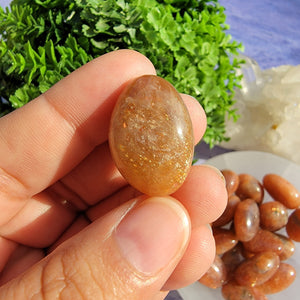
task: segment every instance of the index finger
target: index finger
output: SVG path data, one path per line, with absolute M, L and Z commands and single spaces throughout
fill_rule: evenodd
M 110 115 L 116 100 L 124 85 L 133 78 L 146 74 L 155 74 L 155 69 L 148 59 L 135 51 L 127 50 L 121 50 L 106 54 L 96 59 L 77 70 L 59 82 L 48 91 L 23 107 L 0 119 L 0 183 L 5 184 L 7 195 L 20 194 L 29 197 L 41 191 L 67 173 L 92 151 L 95 146 L 104 142 L 107 138 Z

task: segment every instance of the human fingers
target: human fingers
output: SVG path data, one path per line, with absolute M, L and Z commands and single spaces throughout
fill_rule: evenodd
M 196 165 L 191 168 L 189 175 L 184 183 L 172 196 L 179 200 L 185 207 L 189 213 L 191 219 L 192 227 L 195 227 L 211 223 L 221 215 L 225 208 L 227 200 L 227 193 L 224 178 L 220 171 L 213 167 L 206 165 Z
M 112 210 L 128 201 L 141 195 L 142 195 L 141 192 L 140 192 L 131 186 L 127 185 L 108 197 L 104 199 L 99 203 L 89 208 L 85 213 L 89 220 L 93 222 L 94 221 L 99 218 L 103 216 Z
M 64 232 L 50 247 L 48 247 L 46 252 L 49 253 L 50 253 L 66 240 L 70 239 L 70 238 L 78 233 L 86 227 L 92 222 L 82 214 L 78 216 L 74 221 Z
M 180 201 L 185 207 L 189 213 L 191 223 L 193 228 L 206 224 L 211 223 L 221 215 L 225 208 L 227 199 L 227 194 L 224 179 L 220 171 L 212 167 L 205 165 L 197 165 L 192 167 L 186 180 L 180 188 L 172 196 Z M 93 221 L 102 216 L 114 208 L 140 194 L 137 190 L 130 186 L 126 186 L 119 190 L 96 205 L 88 209 L 86 213 L 89 219 Z
M 154 197 L 144 200 L 134 199 L 117 208 L 91 224 L 83 230 L 59 246 L 44 259 L 20 276 L 0 288 L 0 299 L 19 299 L 25 295 L 29 298 L 42 296 L 46 298 L 53 299 L 59 298 L 64 299 L 120 299 L 157 299 L 162 295 L 161 290 L 185 251 L 190 237 L 190 222 L 186 211 L 182 205 L 172 197 Z
M 193 127 L 194 141 L 195 145 L 197 145 L 203 136 L 205 132 L 207 124 L 207 121 L 205 112 L 203 108 L 195 98 L 189 95 L 184 94 L 180 94 L 189 112 Z
M 165 289 L 170 290 L 181 288 L 198 280 L 207 270 L 213 261 L 215 253 L 215 242 L 209 225 L 197 225 L 199 226 L 192 228 L 190 241 L 188 246 L 180 261 L 170 277 L 167 281 L 164 286 Z M 138 192 L 130 186 L 127 186 L 110 197 L 106 199 L 100 204 L 90 209 L 87 213 L 87 215 L 92 222 L 102 217 L 110 211 L 127 201 L 136 197 Z M 78 219 L 55 244 L 50 250 L 54 249 L 62 242 L 73 235 L 84 229 L 89 223 L 85 218 L 79 217 Z
M 125 180 L 118 171 L 111 156 L 108 143 L 104 143 L 94 149 L 92 153 L 89 155 L 73 170 L 52 187 L 56 192 L 63 193 L 65 197 L 69 198 L 73 195 L 68 196 L 68 192 L 71 191 L 79 197 L 80 201 L 68 200 L 72 203 L 79 209 L 85 206 L 93 205 L 99 201 L 99 200 L 107 197 L 127 184 Z M 192 121 L 195 141 L 196 145 L 203 136 L 206 126 L 206 118 L 204 110 L 196 99 L 187 95 L 181 95 L 188 109 Z
M 226 205 L 227 194 L 224 179 L 220 171 L 213 167 L 206 165 L 196 165 L 191 167 L 190 172 L 186 180 L 180 188 L 172 195 L 182 203 L 186 208 L 188 210 L 191 217 L 193 227 L 213 222 L 224 210 Z M 114 208 L 140 194 L 140 193 L 132 187 L 128 185 L 114 193 L 95 206 L 91 207 L 87 212 L 88 217 L 93 221 L 105 214 Z
M 214 240 L 211 232 L 205 224 L 210 223 L 221 214 L 226 204 L 226 190 L 224 180 L 220 172 L 214 168 L 203 165 L 201 166 L 193 166 L 188 178 L 181 189 L 172 196 L 176 196 L 185 206 L 190 215 L 192 227 L 190 243 L 182 258 L 165 285 L 166 289 L 176 289 L 187 285 L 199 279 L 208 268 L 213 259 L 215 251 L 214 244 Z M 116 207 L 138 195 L 138 191 L 130 186 L 127 186 L 115 193 L 87 211 L 87 215 L 92 222 L 102 217 Z
M 12 217 L 0 226 L 0 234 L 1 236 L 18 243 L 33 247 L 40 248 L 48 247 L 50 245 L 67 229 L 76 217 L 76 212 L 68 207 L 65 207 L 64 199 L 62 199 L 45 191 L 33 196 L 31 199 L 27 199 L 25 205 L 20 209 L 14 213 L 13 217 Z M 1 217 L 5 212 L 0 212 Z
M 173 290 L 185 287 L 186 286 L 195 282 L 202 277 L 203 274 L 208 270 L 212 263 L 214 259 L 215 255 L 215 243 L 210 226 L 208 225 L 205 225 L 192 229 L 191 238 L 188 246 L 182 258 L 174 270 L 164 286 L 164 289 L 169 290 Z
M 17 245 L 10 255 L 7 261 L 5 266 L 0 274 L 0 286 L 4 285 L 7 282 L 13 279 L 25 271 L 33 265 L 39 261 L 44 258 L 45 254 L 42 249 L 33 248 L 21 245 Z
M 52 252 L 57 246 L 74 235 L 76 234 L 90 224 L 90 221 L 85 218 L 84 215 L 80 215 L 67 229 L 53 245 L 47 249 L 34 248 L 22 245 L 19 245 L 15 242 L 2 237 L 0 237 L 0 286 L 7 282 L 28 269 L 31 266 L 36 263 L 45 256 L 45 254 Z M 27 241 L 25 242 L 37 240 L 35 243 L 41 243 L 41 238 L 34 235 L 33 236 L 22 238 L 24 237 L 18 239 L 24 239 Z M 26 236 L 26 232 L 23 232 L 23 236 Z M 48 237 L 47 237 L 46 239 L 52 239 Z
M 103 55 L 80 68 L 59 82 L 44 94 L 21 108 L 0 119 L 0 175 L 1 182 L 5 181 L 8 195 L 18 189 L 18 195 L 31 196 L 41 191 L 66 174 L 93 150 L 95 146 L 102 143 L 107 139 L 110 115 L 116 100 L 124 85 L 130 80 L 141 75 L 155 73 L 154 67 L 148 59 L 135 51 L 127 50 L 120 50 Z
M 224 179 L 221 173 L 215 168 L 205 165 L 193 166 L 186 180 L 180 189 L 172 195 L 184 205 L 188 212 L 190 217 L 192 229 L 190 243 L 182 258 L 165 285 L 165 289 L 175 289 L 183 287 L 194 282 L 202 276 L 207 270 L 214 259 L 215 251 L 215 245 L 213 235 L 207 224 L 212 222 L 219 217 L 225 208 L 227 199 L 227 194 Z M 105 200 L 87 211 L 87 216 L 93 221 L 100 217 L 114 207 L 118 205 L 123 201 L 128 201 L 137 192 L 130 186 L 124 188 Z
M 37 247 L 44 247 L 54 242 L 69 225 L 73 220 L 75 216 L 74 211 L 65 209 L 58 201 L 57 195 L 53 196 L 45 191 L 37 195 L 26 203 L 25 207 L 8 222 L 0 228 L 1 235 L 10 239 L 26 245 Z M 199 166 L 193 166 L 186 180 L 182 186 L 173 196 L 181 202 L 188 211 L 191 221 L 192 229 L 212 222 L 219 217 L 225 208 L 227 199 L 227 194 L 224 180 L 221 174 L 217 169 L 204 165 Z M 96 205 L 87 210 L 86 214 L 91 221 L 95 220 L 121 204 L 141 194 L 130 186 L 125 186 L 103 200 Z M 52 197 L 57 197 L 54 202 Z M 97 187 L 100 184 L 95 183 Z
M 181 260 L 164 287 L 168 289 L 174 289 L 181 288 L 198 280 L 207 270 L 213 261 L 215 254 L 215 244 L 211 229 L 208 224 L 212 222 L 221 215 L 225 208 L 227 199 L 227 193 L 223 176 L 220 171 L 213 167 L 206 165 L 200 165 L 192 168 L 188 177 L 183 186 L 176 192 L 172 195 L 184 205 L 189 214 L 192 226 L 191 237 L 189 245 Z
M 148 73 L 155 73 L 154 68 L 147 58 L 134 51 L 117 51 L 101 57 L 82 67 L 54 86 L 48 92 L 29 103 L 23 107 L 0 119 L 0 181 L 1 185 L 0 218 L 0 234 L 11 239 L 33 246 L 45 246 L 54 241 L 71 223 L 75 215 L 64 206 L 60 204 L 67 200 L 52 192 L 41 191 L 76 165 L 87 155 L 92 151 L 96 144 L 101 143 L 107 139 L 107 130 L 109 122 L 109 116 L 118 95 L 124 85 L 134 77 Z
M 14 250 L 17 248 L 17 243 L 14 242 L 9 240 L 2 237 L 0 237 L 0 275 L 3 270 L 6 264 Z

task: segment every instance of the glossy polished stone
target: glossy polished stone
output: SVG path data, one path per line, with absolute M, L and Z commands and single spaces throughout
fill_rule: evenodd
M 300 193 L 294 185 L 290 182 L 281 176 L 277 174 L 266 174 L 263 179 L 263 184 L 265 188 L 274 200 L 281 202 L 285 206 L 290 209 L 295 209 L 299 207 L 300 205 Z
M 289 217 L 288 222 L 286 226 L 286 230 L 288 235 L 291 239 L 295 241 L 300 242 L 300 208 L 294 210 L 292 214 Z
M 282 241 L 276 234 L 264 229 L 259 229 L 257 233 L 250 241 L 244 242 L 243 243 L 244 248 L 251 253 L 258 253 L 270 251 L 276 253 L 278 256 L 282 253 L 284 246 Z
M 221 255 L 232 249 L 234 247 L 235 247 L 238 242 L 238 241 L 233 230 L 222 228 L 215 228 L 213 232 L 214 237 L 216 246 L 216 253 L 217 255 Z
M 276 231 L 282 228 L 287 224 L 288 220 L 288 211 L 287 209 L 281 202 L 277 201 L 270 201 L 260 205 L 259 210 L 260 208 L 260 223 L 262 228 L 271 231 Z
M 235 281 L 229 281 L 229 282 L 225 284 L 222 288 L 222 294 L 224 299 L 227 300 L 267 300 L 267 297 L 259 290 L 255 287 L 251 287 L 238 285 Z
M 289 238 L 281 234 L 277 234 L 279 233 L 275 234 L 279 237 L 283 244 L 283 249 L 279 256 L 280 260 L 282 261 L 286 260 L 292 256 L 295 252 L 295 245 L 293 241 Z
M 226 282 L 227 278 L 227 274 L 226 267 L 224 263 L 221 258 L 217 255 L 216 255 L 214 260 L 212 264 L 205 274 L 199 279 L 199 282 L 204 285 L 213 289 L 219 288 Z
M 246 260 L 240 264 L 237 268 L 234 273 L 236 282 L 241 285 L 251 287 L 257 286 L 265 282 L 271 278 L 275 273 L 280 265 L 280 261 L 278 256 L 273 252 L 262 252 L 257 254 L 251 258 Z
M 286 263 L 281 263 L 279 267 L 275 273 L 269 280 L 262 284 L 256 287 L 265 294 L 271 294 L 278 293 L 288 288 L 294 281 L 296 277 L 296 271 L 294 267 Z
M 131 185 L 141 192 L 151 196 L 159 196 L 168 195 L 176 191 L 182 184 L 186 178 L 192 163 L 194 148 L 194 142 L 192 124 L 188 111 L 180 95 L 172 85 L 160 77 L 152 75 L 144 75 L 131 82 L 120 95 L 112 114 L 109 135 L 109 142 L 112 156 L 120 172 Z
M 259 213 L 259 209 L 257 203 L 252 199 L 247 199 L 242 201 L 237 205 L 234 216 L 234 226 L 236 235 L 239 240 L 244 242 L 249 241 L 256 235 L 259 229 L 260 218 Z

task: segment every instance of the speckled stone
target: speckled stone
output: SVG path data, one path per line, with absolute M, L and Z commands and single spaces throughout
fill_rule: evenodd
M 152 196 L 160 196 L 172 194 L 180 187 L 186 178 L 192 162 L 194 150 L 194 142 L 192 124 L 188 111 L 180 95 L 170 83 L 160 77 L 152 75 L 145 75 L 136 79 L 127 86 L 118 99 L 112 114 L 109 135 L 109 142 L 112 156 L 120 172 L 131 185 L 143 193 Z

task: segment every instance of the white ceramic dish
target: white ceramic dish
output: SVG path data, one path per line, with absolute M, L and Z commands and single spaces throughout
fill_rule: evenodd
M 221 169 L 231 169 L 238 173 L 248 173 L 254 176 L 261 181 L 264 175 L 268 173 L 275 173 L 281 175 L 292 183 L 300 191 L 300 166 L 288 160 L 269 153 L 256 151 L 234 151 L 211 158 L 204 163 L 209 164 Z M 288 260 L 286 262 L 292 264 L 297 272 L 296 278 L 292 285 L 287 289 L 279 293 L 271 295 L 267 295 L 267 298 L 271 300 L 294 299 L 299 299 L 300 273 L 300 243 L 295 242 L 296 248 L 295 254 Z M 210 289 L 198 283 L 196 283 L 178 291 L 184 300 L 197 300 L 201 299 L 210 300 L 222 300 L 223 298 L 219 289 L 215 290 Z M 270 196 L 266 193 L 264 201 L 270 201 Z M 284 230 L 281 232 L 285 233 Z

